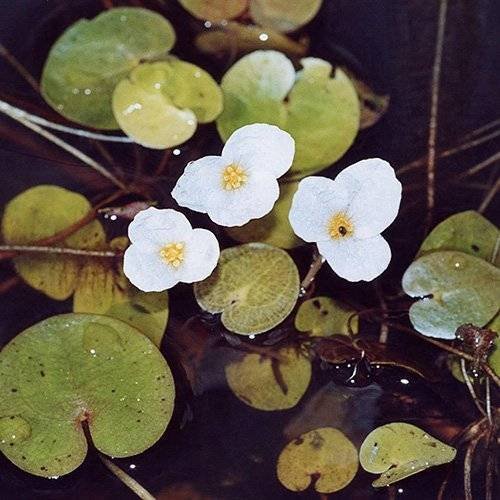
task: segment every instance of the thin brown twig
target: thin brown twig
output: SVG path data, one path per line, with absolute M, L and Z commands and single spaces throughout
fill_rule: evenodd
M 122 254 L 118 252 L 107 250 L 88 250 L 72 248 L 48 246 L 30 245 L 0 245 L 0 252 L 13 252 L 14 254 L 21 253 L 37 253 L 60 254 L 65 254 L 79 256 L 114 258 Z
M 426 227 L 427 231 L 431 227 L 435 202 L 435 176 L 436 154 L 436 144 L 438 121 L 438 110 L 440 82 L 441 71 L 447 8 L 447 0 L 440 0 L 437 35 L 436 40 L 435 56 L 434 60 L 431 85 L 431 106 L 428 143 L 427 176 L 427 220 Z
M 500 160 L 500 152 L 497 153 L 470 168 L 466 171 L 455 177 L 455 182 L 459 180 L 475 174 L 487 167 L 495 163 Z
M 35 91 L 36 93 L 40 94 L 40 89 L 37 81 L 33 77 L 26 69 L 12 54 L 4 45 L 0 43 L 0 55 L 16 70 Z

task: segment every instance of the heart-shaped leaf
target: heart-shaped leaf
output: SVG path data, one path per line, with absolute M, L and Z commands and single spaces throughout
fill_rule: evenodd
M 262 218 L 253 220 L 243 226 L 227 228 L 226 231 L 230 237 L 242 243 L 255 242 L 260 242 L 265 243 L 286 249 L 290 249 L 299 245 L 303 242 L 296 236 L 291 227 L 288 217 L 293 197 L 298 187 L 298 182 L 280 184 L 280 196 L 273 208 L 271 212 Z
M 226 380 L 232 392 L 244 403 L 259 410 L 270 411 L 289 409 L 295 406 L 305 393 L 309 385 L 311 377 L 311 363 L 304 355 L 292 348 L 283 348 L 275 353 L 280 359 L 273 359 L 252 353 L 245 355 L 242 359 L 229 363 L 225 368 Z
M 141 64 L 124 79 L 119 82 L 114 91 L 112 102 L 114 115 L 122 130 L 140 144 L 151 148 L 162 149 L 181 144 L 190 138 L 196 130 L 197 122 L 206 123 L 214 120 L 222 110 L 222 93 L 217 84 L 207 72 L 192 64 L 172 58 L 166 61 Z
M 83 463 L 88 446 L 82 427 L 84 421 L 88 427 L 93 443 L 98 450 L 110 456 L 125 457 L 140 453 L 152 446 L 163 434 L 172 414 L 175 394 L 172 375 L 164 359 L 152 342 L 134 328 L 116 319 L 96 315 L 68 314 L 50 318 L 27 329 L 6 345 L 0 353 L 0 450 L 18 467 L 35 475 L 50 477 L 69 473 Z
M 434 466 L 450 462 L 455 458 L 456 453 L 455 449 L 434 438 L 418 427 L 403 422 L 397 422 L 384 425 L 375 429 L 365 439 L 360 449 L 359 457 L 361 465 L 366 471 L 382 475 L 371 484 L 376 487 L 386 486 Z
M 306 24 L 314 18 L 318 12 L 322 4 L 322 0 L 303 0 L 292 2 L 288 0 L 250 0 L 250 15 L 257 24 L 283 32 L 287 32 L 294 31 Z
M 2 235 L 7 244 L 28 245 L 43 239 L 50 237 L 80 220 L 91 210 L 91 204 L 81 195 L 57 186 L 39 185 L 23 192 L 11 200 L 6 206 L 2 220 Z M 14 261 L 17 272 L 30 286 L 55 299 L 64 300 L 71 296 L 75 289 L 82 260 L 74 256 L 53 254 L 35 255 L 31 254 L 16 257 Z M 106 244 L 104 231 L 99 221 L 93 221 L 64 240 L 60 245 L 80 249 L 94 249 Z
M 179 0 L 179 3 L 194 16 L 202 20 L 207 20 L 215 22 L 232 19 L 237 17 L 245 11 L 249 0 Z
M 270 51 L 256 51 L 243 57 L 233 65 L 223 77 L 221 85 L 224 96 L 224 110 L 217 120 L 217 128 L 222 139 L 226 140 L 238 127 L 257 122 L 274 124 L 290 133 L 295 140 L 296 150 L 294 161 L 289 176 L 295 178 L 300 178 L 323 169 L 339 159 L 351 145 L 359 129 L 360 111 L 358 96 L 350 80 L 341 70 L 337 69 L 332 77 L 332 66 L 326 61 L 315 58 L 306 58 L 301 60 L 303 69 L 296 74 L 293 66 L 289 59 L 280 52 Z
M 211 313 L 222 313 L 221 320 L 225 327 L 232 332 L 244 335 L 258 334 L 268 331 L 283 321 L 293 309 L 297 300 L 299 291 L 299 275 L 296 265 L 285 251 L 269 245 L 258 243 L 251 243 L 223 250 L 217 267 L 211 276 L 205 280 L 194 285 L 195 296 L 201 308 Z
M 327 336 L 337 334 L 349 334 L 350 332 L 348 327 L 349 323 L 353 333 L 357 333 L 358 329 L 358 317 L 354 315 L 355 311 L 344 305 L 335 301 L 329 297 L 315 297 L 303 302 L 300 306 L 295 317 L 295 326 L 298 331 L 307 332 L 314 336 Z
M 155 12 L 140 8 L 121 7 L 105 11 L 92 20 L 82 19 L 68 28 L 54 44 L 44 66 L 41 82 L 42 95 L 51 106 L 68 119 L 92 127 L 106 129 L 118 129 L 111 107 L 111 97 L 116 84 L 142 61 L 151 60 L 164 55 L 171 49 L 175 41 L 175 33 L 169 21 Z
M 455 338 L 455 331 L 460 325 L 469 323 L 482 327 L 496 315 L 500 301 L 500 270 L 481 259 L 461 252 L 447 251 L 438 251 L 425 254 L 411 264 L 404 274 L 402 282 L 404 291 L 410 296 L 422 298 L 410 307 L 410 319 L 414 327 L 424 335 L 449 339 Z
M 340 430 L 329 427 L 324 427 L 307 432 L 285 446 L 278 459 L 277 468 L 278 479 L 289 490 L 298 492 L 306 490 L 313 481 L 315 490 L 319 493 L 333 493 L 346 487 L 354 478 L 358 469 L 358 460 L 357 451 L 353 444 Z
M 454 250 L 469 254 L 483 259 L 500 267 L 500 253 L 498 250 L 498 243 L 500 239 L 500 233 L 497 227 L 477 212 L 473 211 L 460 212 L 449 217 L 436 226 L 426 238 L 420 248 L 418 255 L 420 256 L 431 251 L 442 250 Z

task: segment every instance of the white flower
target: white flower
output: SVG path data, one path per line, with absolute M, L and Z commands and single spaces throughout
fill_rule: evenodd
M 158 209 L 151 207 L 138 213 L 130 224 L 128 230 L 129 238 L 132 244 L 126 250 L 124 256 L 124 272 L 128 279 L 138 288 L 144 291 L 161 291 L 171 288 L 179 282 L 191 283 L 203 280 L 211 274 L 217 263 L 220 253 L 218 241 L 212 232 L 204 229 L 193 229 L 187 218 L 181 213 L 171 209 Z
M 323 177 L 309 177 L 302 180 L 294 197 L 289 215 L 289 219 L 293 229 L 297 235 L 307 242 L 316 242 L 320 253 L 338 275 L 350 281 L 371 281 L 386 269 L 391 259 L 390 247 L 380 233 L 392 223 L 398 213 L 401 197 L 401 185 L 389 163 L 380 159 L 367 159 L 359 162 L 345 169 L 333 180 Z
M 275 126 L 264 124 L 251 124 L 238 129 L 230 136 L 223 149 L 221 156 L 207 156 L 188 164 L 171 194 L 179 205 L 207 214 L 216 223 L 223 226 L 240 226 L 254 219 L 262 217 L 271 211 L 279 195 L 278 179 L 291 167 L 295 150 L 294 140 L 288 133 Z

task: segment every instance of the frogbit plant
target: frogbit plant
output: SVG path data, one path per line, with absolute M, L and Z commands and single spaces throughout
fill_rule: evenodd
M 146 210 L 139 212 L 129 226 L 128 233 L 131 244 L 126 251 L 124 257 L 124 272 L 131 282 L 140 289 L 147 292 L 167 290 L 180 282 L 190 283 L 203 280 L 211 274 L 217 263 L 220 253 L 218 241 L 212 232 L 201 228 L 194 229 L 184 215 L 172 209 L 165 209 L 161 210 L 151 207 Z
M 224 226 L 240 226 L 254 219 L 260 218 L 270 212 L 279 196 L 279 188 L 277 179 L 286 173 L 292 164 L 295 150 L 294 139 L 286 132 L 275 126 L 257 123 L 239 128 L 230 137 L 223 148 L 221 156 L 207 156 L 188 164 L 172 192 L 172 196 L 180 205 L 202 213 L 207 213 L 214 223 Z
M 338 275 L 350 281 L 371 281 L 382 273 L 387 267 L 391 258 L 391 251 L 387 241 L 379 234 L 395 220 L 399 209 L 402 187 L 389 163 L 380 159 L 367 159 L 359 162 L 343 170 L 334 180 L 324 177 L 309 177 L 302 180 L 294 197 L 289 217 L 293 229 L 297 235 L 307 242 L 316 242 L 320 253 Z

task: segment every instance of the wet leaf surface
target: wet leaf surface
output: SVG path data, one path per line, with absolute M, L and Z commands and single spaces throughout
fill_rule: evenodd
M 169 21 L 155 12 L 140 8 L 121 7 L 105 11 L 92 20 L 82 19 L 68 28 L 54 44 L 44 66 L 41 83 L 42 94 L 48 104 L 68 119 L 94 128 L 111 129 L 119 128 L 111 109 L 111 98 L 115 85 L 142 61 L 151 60 L 164 55 L 173 47 L 175 40 L 175 32 Z
M 91 209 L 90 203 L 82 195 L 57 186 L 39 185 L 23 192 L 11 200 L 5 208 L 2 220 L 2 233 L 6 244 L 28 245 L 52 236 L 82 219 Z M 57 300 L 64 300 L 72 295 L 77 285 L 81 259 L 73 256 L 54 254 L 30 254 L 16 257 L 15 262 L 16 271 L 30 286 Z M 99 221 L 93 221 L 64 240 L 60 245 L 78 249 L 93 249 L 101 247 L 106 243 L 104 231 Z
M 309 385 L 311 377 L 311 363 L 304 355 L 292 348 L 284 348 L 276 351 L 277 359 L 266 357 L 253 353 L 245 355 L 242 359 L 229 363 L 225 369 L 226 380 L 232 392 L 244 403 L 259 410 L 270 411 L 289 409 L 295 406 L 305 393 Z
M 211 276 L 204 281 L 195 284 L 194 289 L 196 298 L 201 308 L 211 313 L 222 313 L 221 319 L 224 326 L 232 332 L 244 335 L 258 334 L 269 330 L 283 321 L 295 306 L 299 291 L 299 275 L 296 265 L 285 251 L 269 245 L 258 243 L 250 243 L 223 250 L 217 267 Z
M 314 336 L 327 336 L 335 334 L 349 334 L 349 321 L 351 317 L 350 326 L 353 333 L 357 333 L 358 329 L 358 318 L 355 314 L 354 310 L 336 301 L 329 297 L 319 296 L 304 301 L 300 306 L 295 317 L 295 327 L 298 331 L 307 332 Z
M 331 493 L 341 490 L 351 482 L 358 470 L 358 460 L 357 451 L 353 444 L 340 430 L 329 427 L 322 427 L 308 432 L 286 445 L 279 456 L 277 466 L 277 474 L 280 481 L 286 488 L 292 491 L 304 491 L 313 483 L 314 489 L 319 493 Z
M 422 298 L 410 307 L 410 319 L 414 327 L 425 335 L 453 340 L 457 328 L 462 324 L 469 323 L 482 327 L 497 314 L 500 301 L 500 272 L 497 268 L 481 259 L 461 252 L 445 251 L 437 251 L 426 254 L 412 263 L 403 276 L 402 285 L 407 295 Z
M 113 92 L 112 105 L 115 118 L 123 131 L 141 145 L 157 149 L 162 149 L 178 145 L 188 140 L 196 131 L 197 123 L 206 123 L 214 120 L 222 109 L 222 94 L 217 84 L 209 74 L 197 66 L 174 58 L 170 58 L 166 61 L 140 64 L 124 79 L 120 81 Z
M 172 415 L 175 394 L 172 375 L 163 357 L 153 344 L 137 330 L 118 320 L 97 315 L 69 314 L 50 318 L 27 329 L 12 340 L 0 353 L 0 434 L 4 437 L 0 442 L 0 450 L 19 468 L 36 475 L 49 477 L 67 474 L 79 466 L 85 458 L 88 446 L 82 425 L 88 425 L 93 444 L 99 451 L 111 456 L 122 457 L 131 456 L 142 452 L 151 446 L 161 437 Z
M 366 471 L 382 475 L 371 484 L 376 487 L 383 487 L 423 471 L 428 468 L 450 462 L 455 458 L 456 450 L 431 436 L 418 427 L 402 422 L 395 422 L 377 428 L 367 436 L 361 447 L 359 456 L 361 465 Z
M 230 237 L 237 241 L 242 243 L 259 242 L 265 243 L 285 249 L 291 249 L 303 243 L 294 233 L 289 222 L 288 217 L 293 197 L 297 189 L 298 183 L 296 182 L 280 184 L 280 196 L 273 208 L 271 212 L 262 218 L 254 220 L 240 227 L 235 227 L 227 228 L 226 231 Z
M 296 74 L 292 63 L 284 55 L 274 51 L 256 51 L 243 57 L 229 69 L 222 79 L 221 86 L 224 96 L 224 110 L 217 120 L 217 128 L 222 139 L 226 140 L 234 130 L 244 125 L 256 122 L 270 123 L 278 126 L 291 134 L 296 141 L 296 152 L 294 162 L 288 175 L 293 178 L 300 178 L 321 170 L 340 158 L 353 143 L 359 128 L 359 102 L 355 89 L 347 76 L 339 69 L 335 70 L 332 77 L 332 66 L 327 62 L 320 59 L 310 57 L 301 60 L 303 69 Z

